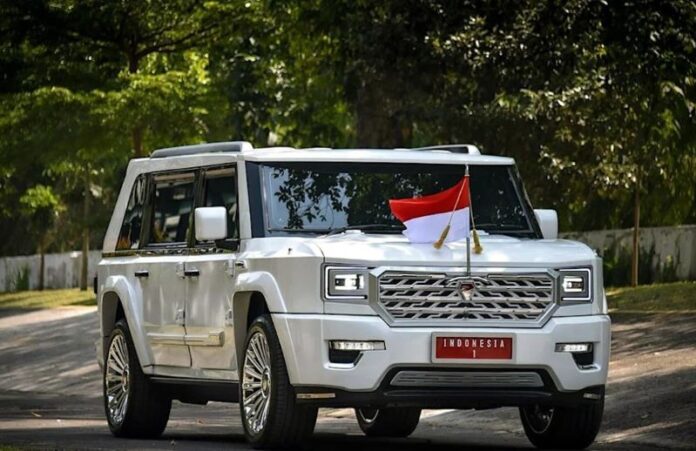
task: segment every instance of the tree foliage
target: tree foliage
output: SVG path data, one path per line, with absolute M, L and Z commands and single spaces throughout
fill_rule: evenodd
M 22 237 L 10 218 L 22 193 L 36 185 L 52 186 L 64 201 L 70 218 L 79 218 L 85 194 L 92 199 L 91 241 L 97 245 L 128 159 L 165 146 L 213 140 L 246 139 L 256 145 L 405 147 L 464 141 L 478 145 L 486 152 L 516 157 L 534 204 L 558 209 L 563 230 L 632 226 L 636 205 L 641 205 L 643 225 L 665 225 L 696 221 L 696 4 L 688 0 L 589 0 L 504 2 L 500 0 L 388 0 L 376 3 L 363 0 L 252 0 L 245 2 L 182 0 L 100 2 L 92 0 L 36 0 L 29 2 L 0 1 L 0 189 L 0 234 Z M 54 247 L 75 247 L 86 220 L 75 219 L 64 225 L 68 233 Z M 2 244 L 2 252 L 32 252 L 20 239 Z

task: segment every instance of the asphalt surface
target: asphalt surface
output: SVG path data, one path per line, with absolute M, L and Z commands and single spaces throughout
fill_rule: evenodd
M 161 439 L 148 441 L 116 439 L 110 435 L 103 415 L 99 371 L 95 361 L 93 344 L 98 334 L 95 308 L 66 308 L 19 314 L 0 312 L 0 448 L 61 449 L 147 449 L 173 450 L 196 449 L 250 449 L 244 441 L 237 405 L 212 403 L 207 406 L 197 406 L 175 403 L 168 427 Z M 592 449 L 696 449 L 696 315 L 623 315 L 614 317 L 612 357 L 603 428 Z M 326 409 L 321 411 L 313 439 L 305 448 L 311 450 L 373 450 L 527 449 L 532 448 L 524 435 L 516 409 L 501 409 L 482 411 L 424 411 L 417 431 L 407 439 L 368 439 L 361 434 L 351 409 Z

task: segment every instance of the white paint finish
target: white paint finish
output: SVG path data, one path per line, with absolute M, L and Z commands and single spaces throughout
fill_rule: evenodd
M 535 209 L 534 213 L 541 229 L 544 239 L 551 240 L 557 239 L 558 235 L 558 220 L 557 211 L 550 209 Z
M 225 207 L 200 207 L 195 209 L 195 236 L 197 241 L 213 241 L 227 238 L 227 211 Z
M 235 256 L 229 253 L 194 255 L 186 258 L 186 269 L 198 269 L 200 276 L 187 278 L 186 317 L 186 333 L 193 336 L 198 335 L 203 336 L 220 331 L 224 331 L 224 339 L 221 346 L 189 346 L 192 367 L 200 369 L 236 370 L 237 366 L 234 342 L 234 330 L 232 324 L 227 324 L 226 319 L 227 312 L 233 309 L 233 300 L 235 289 L 235 279 L 226 273 L 227 265 L 230 260 L 234 260 Z
M 415 265 L 450 266 L 457 265 L 466 266 L 466 241 L 447 243 L 440 249 L 436 249 L 430 244 L 412 244 L 404 237 L 399 235 L 349 234 L 342 234 L 306 240 L 319 248 L 328 262 L 364 262 L 370 264 L 400 265 L 404 266 Z M 558 267 L 590 265 L 597 255 L 585 244 L 564 240 L 540 240 L 522 239 L 496 235 L 494 236 L 481 236 L 481 243 L 484 249 L 481 254 L 471 254 L 472 266 L 522 267 L 526 266 L 547 267 Z
M 139 256 L 133 266 L 134 270 L 149 270 L 149 278 L 135 278 L 134 284 L 140 285 L 143 295 L 142 311 L 143 327 L 147 334 L 152 333 L 183 337 L 187 333 L 181 317 L 181 312 L 185 312 L 187 295 L 187 278 L 181 276 L 185 257 L 180 255 L 153 255 L 151 256 Z M 191 365 L 191 360 L 188 348 L 182 345 L 166 344 L 148 338 L 148 344 L 152 354 L 154 365 L 161 365 L 187 367 Z
M 511 165 L 515 162 L 512 158 L 484 155 L 471 155 L 463 153 L 452 153 L 448 151 L 423 151 L 407 149 L 328 149 L 324 148 L 308 149 L 276 148 L 266 148 L 244 153 L 241 157 L 247 161 L 262 162 L 348 162 L 371 163 L 390 163 L 444 164 L 459 165 L 467 164 L 476 165 Z
M 483 254 L 471 256 L 473 271 L 508 272 L 542 270 L 566 267 L 592 267 L 597 273 L 593 304 L 560 306 L 542 328 L 523 329 L 507 328 L 437 328 L 389 327 L 367 303 L 328 303 L 321 300 L 322 263 L 358 265 L 369 267 L 404 267 L 412 271 L 429 267 L 453 272 L 464 271 L 466 264 L 465 241 L 451 242 L 438 251 L 429 244 L 411 244 L 402 235 L 367 235 L 355 233 L 321 237 L 299 236 L 251 239 L 251 232 L 245 161 L 266 162 L 348 162 L 512 165 L 514 161 L 508 158 L 459 154 L 438 151 L 293 149 L 273 148 L 232 154 L 204 154 L 169 158 L 137 160 L 131 163 L 104 242 L 105 252 L 113 251 L 132 183 L 140 173 L 225 164 L 236 161 L 239 180 L 240 250 L 237 254 L 157 255 L 108 258 L 100 269 L 100 294 L 111 288 L 121 296 L 144 369 L 149 374 L 233 380 L 237 380 L 234 325 L 230 320 L 236 294 L 259 292 L 264 295 L 279 335 L 292 383 L 324 385 L 359 390 L 373 389 L 387 369 L 396 364 L 431 364 L 432 332 L 448 332 L 513 336 L 516 348 L 514 360 L 505 365 L 547 367 L 562 388 L 572 390 L 605 383 L 608 352 L 608 319 L 598 314 L 606 312 L 601 276 L 601 262 L 589 247 L 572 241 L 519 239 L 502 236 L 482 236 Z M 327 341 L 332 339 L 385 340 L 388 350 L 366 353 L 354 369 L 329 368 Z M 556 341 L 572 338 L 598 343 L 599 369 L 580 372 L 569 355 L 556 355 L 551 351 Z M 212 334 L 224 333 L 223 346 L 200 346 L 190 341 L 188 345 L 147 342 L 146 333 L 187 341 L 185 337 L 201 337 L 203 343 Z M 151 274 L 147 279 L 134 279 L 133 271 L 146 268 Z M 198 277 L 183 277 L 183 268 L 199 270 Z M 230 260 L 235 258 L 245 264 L 230 271 Z M 185 323 L 176 324 L 178 311 L 185 311 Z M 203 217 L 196 220 L 205 226 Z
M 376 389 L 387 371 L 395 365 L 412 365 L 422 367 L 449 366 L 441 363 L 433 364 L 431 359 L 432 337 L 436 333 L 470 336 L 509 336 L 514 338 L 514 358 L 508 362 L 475 362 L 452 365 L 461 368 L 502 368 L 527 367 L 546 368 L 561 390 L 571 391 L 605 383 L 608 369 L 610 333 L 610 321 L 607 316 L 599 315 L 564 318 L 552 318 L 542 329 L 488 328 L 390 328 L 379 318 L 358 316 L 273 314 L 273 320 L 281 340 L 291 382 L 295 385 L 316 385 L 360 391 L 370 391 Z M 332 368 L 328 360 L 328 340 L 384 340 L 387 350 L 365 352 L 356 366 L 352 368 Z M 555 353 L 555 344 L 565 342 L 592 342 L 595 346 L 597 369 L 580 371 L 569 353 Z

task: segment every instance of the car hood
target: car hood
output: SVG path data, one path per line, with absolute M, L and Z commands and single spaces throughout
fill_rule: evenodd
M 402 235 L 384 235 L 353 233 L 343 234 L 312 239 L 312 244 L 318 247 L 327 262 L 333 263 L 364 264 L 370 266 L 382 265 L 451 266 L 465 266 L 467 251 L 466 240 L 446 244 L 440 249 L 436 249 L 430 244 L 412 244 Z M 483 252 L 477 255 L 471 252 L 472 266 L 485 267 L 555 267 L 590 264 L 597 257 L 596 253 L 584 244 L 566 240 L 552 240 L 522 239 L 506 236 L 492 235 L 481 237 Z

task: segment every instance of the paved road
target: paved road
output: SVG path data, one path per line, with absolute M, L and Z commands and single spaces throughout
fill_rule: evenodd
M 118 440 L 110 436 L 103 417 L 98 370 L 94 360 L 93 343 L 97 336 L 97 320 L 94 308 L 67 308 L 21 314 L 0 316 L 0 444 L 37 449 L 123 449 L 130 448 L 171 450 L 194 449 L 249 449 L 244 442 L 237 406 L 215 403 L 204 407 L 175 403 L 167 430 L 161 439 L 149 441 Z M 613 353 L 603 429 L 593 449 L 696 449 L 696 315 L 682 316 L 615 316 Z M 514 449 L 531 448 L 521 428 L 515 408 L 485 411 L 426 411 L 416 432 L 409 439 L 387 440 L 368 439 L 360 433 L 351 411 L 346 409 L 322 409 L 313 441 L 306 447 L 311 450 L 391 449 L 395 450 Z

